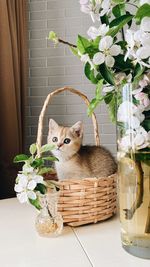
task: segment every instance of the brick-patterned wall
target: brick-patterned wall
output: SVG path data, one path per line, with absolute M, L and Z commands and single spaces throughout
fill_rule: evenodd
M 56 48 L 46 39 L 50 30 L 56 31 L 60 37 L 74 44 L 78 33 L 86 35 L 86 32 L 91 23 L 90 17 L 80 12 L 79 0 L 57 0 L 53 1 L 43 0 L 29 0 L 29 48 L 30 66 L 29 89 L 29 98 L 27 112 L 27 146 L 36 140 L 38 117 L 44 100 L 48 93 L 55 89 L 66 85 L 71 86 L 84 92 L 91 100 L 94 95 L 95 87 L 87 79 L 84 74 L 84 69 L 82 64 L 79 59 L 72 55 L 67 46 L 60 45 Z M 46 118 L 45 116 L 44 141 L 45 142 L 48 129 L 48 122 L 49 118 L 55 119 L 59 124 L 70 125 L 81 119 L 84 123 L 85 133 L 84 143 L 90 144 L 94 142 L 92 125 L 91 124 L 91 119 L 86 116 L 86 108 L 82 100 L 68 92 L 62 94 L 55 97 L 48 108 Z M 106 147 L 115 154 L 116 152 L 116 141 L 115 126 L 111 124 L 107 112 L 106 106 L 103 104 L 97 108 L 96 112 L 99 125 L 101 142 Z

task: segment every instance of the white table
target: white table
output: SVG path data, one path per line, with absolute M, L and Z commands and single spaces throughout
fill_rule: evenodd
M 114 218 L 105 222 L 76 228 L 65 227 L 62 235 L 56 238 L 45 238 L 39 237 L 35 230 L 34 225 L 35 218 L 37 214 L 33 206 L 20 204 L 16 198 L 11 198 L 13 199 L 0 200 L 0 267 L 92 267 L 90 266 L 99 267 L 150 267 L 150 260 L 144 260 L 131 256 L 122 249 L 120 239 L 120 227 L 118 219 Z

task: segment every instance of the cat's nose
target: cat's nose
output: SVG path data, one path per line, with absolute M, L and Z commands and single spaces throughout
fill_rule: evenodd
M 63 143 L 58 143 L 57 146 L 58 148 L 62 147 Z

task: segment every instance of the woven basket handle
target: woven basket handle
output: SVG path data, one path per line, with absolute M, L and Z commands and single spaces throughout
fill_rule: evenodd
M 55 90 L 49 94 L 48 95 L 46 98 L 40 114 L 38 123 L 37 140 L 36 142 L 37 146 L 37 153 L 40 158 L 40 148 L 42 145 L 43 126 L 43 122 L 46 110 L 47 107 L 49 103 L 53 96 L 54 96 L 66 90 L 71 92 L 81 97 L 84 101 L 87 106 L 89 106 L 90 103 L 87 97 L 79 91 L 70 87 L 64 87 Z M 100 145 L 100 142 L 98 130 L 98 125 L 97 120 L 95 114 L 96 113 L 92 113 L 92 119 L 94 131 L 94 135 L 96 147 Z

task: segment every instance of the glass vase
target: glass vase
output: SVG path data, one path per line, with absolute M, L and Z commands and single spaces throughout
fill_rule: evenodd
M 136 118 L 138 110 L 135 107 L 140 103 L 135 101 L 133 94 L 133 85 L 129 83 L 118 89 L 117 117 L 118 151 L 118 184 L 119 206 L 121 229 L 121 235 L 122 245 L 125 250 L 131 254 L 143 258 L 150 259 L 150 148 L 144 144 L 144 138 L 142 143 L 141 134 L 146 137 L 146 132 L 143 131 L 144 123 L 144 118 L 143 116 L 139 127 Z M 150 114 L 150 110 L 143 113 L 146 119 Z
M 63 229 L 63 219 L 60 213 L 59 213 L 57 209 L 57 206 L 59 194 L 58 190 L 53 192 L 48 192 L 47 194 L 43 195 L 40 196 L 40 203 L 42 208 L 41 209 L 36 219 L 35 226 L 37 231 L 40 236 L 47 237 L 55 237 L 61 234 Z

